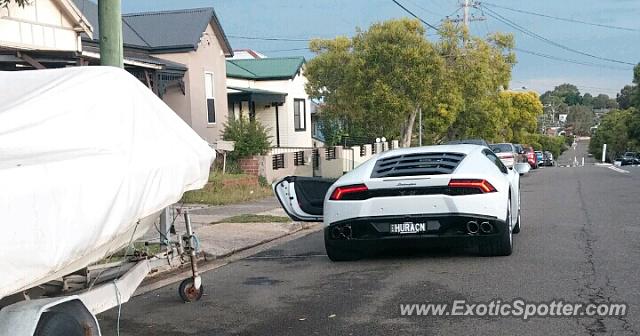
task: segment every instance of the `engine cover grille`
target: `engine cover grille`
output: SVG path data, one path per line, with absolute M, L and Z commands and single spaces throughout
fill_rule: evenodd
M 388 157 L 377 160 L 370 178 L 400 177 L 405 176 L 439 175 L 442 174 L 450 174 L 456 169 L 458 165 L 464 158 L 466 154 L 458 153 L 452 153 L 437 152 L 433 153 L 415 153 Z

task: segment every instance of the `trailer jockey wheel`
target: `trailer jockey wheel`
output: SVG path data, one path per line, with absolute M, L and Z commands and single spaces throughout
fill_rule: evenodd
M 199 300 L 203 297 L 204 289 L 201 282 L 199 289 L 194 286 L 194 278 L 189 278 L 182 281 L 178 289 L 180 297 L 182 298 L 184 302 L 194 302 Z

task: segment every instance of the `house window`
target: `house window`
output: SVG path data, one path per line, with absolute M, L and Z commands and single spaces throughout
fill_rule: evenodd
M 294 123 L 295 131 L 306 131 L 306 99 L 294 99 Z
M 207 117 L 208 123 L 213 124 L 216 122 L 215 106 L 214 91 L 214 74 L 210 72 L 205 72 L 205 89 L 207 112 Z

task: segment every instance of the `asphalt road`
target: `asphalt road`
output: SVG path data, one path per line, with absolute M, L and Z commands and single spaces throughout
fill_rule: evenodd
M 203 279 L 208 295 L 197 303 L 183 304 L 177 295 L 176 284 L 137 297 L 121 308 L 120 335 L 465 335 L 634 335 L 640 333 L 640 230 L 638 202 L 640 195 L 640 168 L 629 168 L 627 173 L 592 164 L 588 158 L 586 167 L 562 168 L 543 168 L 533 171 L 522 179 L 523 212 L 521 233 L 515 237 L 515 252 L 509 257 L 478 258 L 473 250 L 401 251 L 349 263 L 331 263 L 325 255 L 320 232 L 313 234 L 206 273 Z M 400 303 L 451 302 L 458 299 L 480 302 L 498 299 L 505 301 L 516 298 L 537 302 L 558 299 L 582 303 L 629 303 L 628 316 L 603 318 L 583 317 L 536 317 L 526 321 L 512 317 L 412 317 L 400 316 Z M 117 313 L 115 309 L 99 316 L 104 335 L 115 335 Z M 583 155 L 585 144 L 581 143 L 574 152 L 570 151 L 565 156 Z

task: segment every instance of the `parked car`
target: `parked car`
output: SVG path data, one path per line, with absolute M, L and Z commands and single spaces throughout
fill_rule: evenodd
M 518 154 L 517 155 L 516 149 L 514 145 L 510 143 L 501 143 L 499 144 L 491 144 L 489 147 L 500 159 L 505 166 L 511 169 L 513 168 L 516 162 Z
M 638 158 L 638 154 L 635 152 L 625 152 L 622 157 L 619 158 L 614 161 L 619 161 L 621 166 L 631 165 L 635 165 L 640 164 L 640 159 Z
M 522 163 L 527 162 L 527 158 L 525 150 L 525 146 L 524 146 L 520 144 L 514 144 L 514 146 L 516 150 L 517 155 L 516 158 L 516 162 L 518 163 Z
M 544 151 L 543 154 L 543 158 L 542 165 L 545 166 L 555 166 L 555 163 L 554 158 L 552 153 L 548 151 Z
M 479 145 L 487 147 L 489 147 L 489 144 L 483 139 L 464 139 L 460 140 L 452 140 L 446 143 L 449 145 L 462 144 L 472 144 Z
M 535 151 L 536 158 L 539 166 L 542 165 L 543 157 L 543 152 L 541 151 Z
M 527 147 L 526 146 L 525 151 L 527 157 L 527 161 L 533 170 L 538 168 L 538 160 L 534 150 L 532 147 Z
M 512 253 L 512 234 L 520 232 L 520 183 L 518 171 L 524 165 L 519 165 L 513 170 L 507 169 L 495 153 L 485 147 L 476 145 L 439 145 L 413 148 L 404 148 L 388 151 L 366 162 L 335 181 L 313 177 L 288 176 L 274 183 L 273 188 L 279 202 L 292 219 L 299 221 L 325 221 L 324 240 L 327 255 L 332 261 L 340 261 L 358 259 L 367 251 L 383 246 L 429 246 L 441 244 L 448 245 L 458 243 L 477 244 L 482 255 L 493 256 L 506 256 Z

